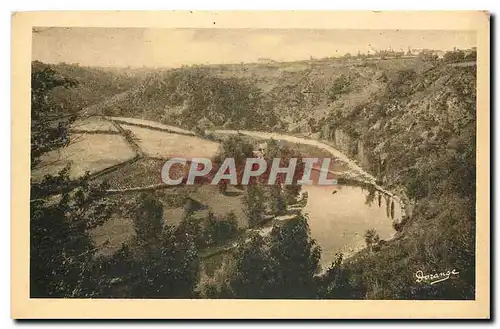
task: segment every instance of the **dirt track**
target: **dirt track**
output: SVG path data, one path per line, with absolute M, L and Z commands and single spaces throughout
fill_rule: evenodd
M 345 163 L 349 169 L 349 175 L 353 176 L 361 182 L 373 185 L 378 191 L 395 198 L 400 202 L 402 201 L 391 192 L 376 184 L 376 178 L 362 169 L 362 168 L 344 154 L 332 147 L 320 141 L 306 138 L 282 134 L 265 132 L 240 130 L 215 130 L 210 132 L 210 133 L 222 135 L 236 135 L 240 134 L 259 139 L 271 139 L 287 141 L 293 143 L 309 145 L 313 146 L 330 153 L 335 158 Z

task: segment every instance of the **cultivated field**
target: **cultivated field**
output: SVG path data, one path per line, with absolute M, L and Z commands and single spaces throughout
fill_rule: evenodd
M 113 132 L 117 133 L 118 131 L 114 124 L 110 121 L 98 116 L 92 116 L 86 118 L 80 119 L 71 124 L 70 129 L 71 130 L 83 131 L 90 132 Z
M 145 186 L 157 185 L 162 183 L 161 176 L 161 170 L 165 162 L 164 160 L 147 158 L 143 158 L 119 168 L 114 171 L 99 177 L 97 181 L 107 181 L 111 189 L 124 189 Z
M 39 181 L 47 174 L 55 175 L 68 164 L 71 164 L 70 178 L 75 179 L 80 177 L 88 171 L 92 174 L 136 157 L 135 153 L 122 136 L 114 134 L 72 134 L 70 144 L 66 147 L 51 151 L 43 155 L 41 163 L 32 172 L 32 180 Z
M 146 128 L 150 128 L 162 130 L 169 132 L 194 136 L 195 134 L 191 131 L 174 126 L 165 125 L 157 122 L 146 120 L 139 119 L 135 118 L 119 117 L 109 117 L 109 119 L 118 123 L 122 123 L 127 124 L 140 126 Z
M 202 139 L 198 137 L 181 135 L 166 132 L 158 131 L 132 125 L 128 125 L 122 124 L 121 126 L 126 130 L 130 130 L 137 139 L 138 146 L 150 157 L 167 159 L 173 157 L 181 157 L 188 158 L 199 157 L 212 158 L 218 152 L 218 144 L 214 142 Z

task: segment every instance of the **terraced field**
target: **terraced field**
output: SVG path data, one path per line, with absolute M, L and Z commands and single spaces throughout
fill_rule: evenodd
M 88 170 L 92 175 L 111 167 L 133 159 L 136 155 L 134 151 L 126 141 L 124 137 L 116 134 L 99 134 L 75 133 L 70 136 L 71 141 L 68 146 L 60 149 L 51 151 L 43 155 L 41 163 L 32 172 L 32 179 L 36 182 L 42 180 L 45 175 L 55 175 L 67 165 L 71 164 L 70 175 L 70 179 L 76 179 L 83 176 Z
M 120 167 L 116 170 L 104 175 L 102 175 L 95 179 L 96 182 L 100 182 L 107 181 L 111 189 L 119 189 L 119 190 L 132 188 L 142 186 L 147 186 L 160 184 L 162 183 L 161 176 L 161 170 L 165 161 L 160 159 L 142 158 L 125 166 Z
M 79 131 L 93 133 L 91 132 L 113 133 L 118 133 L 118 130 L 115 125 L 111 121 L 102 119 L 101 117 L 92 116 L 86 118 L 75 121 L 70 127 L 70 130 L 75 131 Z
M 151 157 L 167 159 L 173 157 L 181 157 L 188 158 L 199 157 L 212 158 L 216 153 L 218 149 L 218 143 L 202 139 L 198 137 L 182 135 L 161 131 L 153 130 L 149 128 L 141 127 L 134 125 L 120 124 L 123 129 L 132 131 L 133 136 L 137 138 L 137 143 L 146 155 Z
M 135 118 L 115 117 L 108 117 L 109 120 L 116 122 L 120 124 L 128 124 L 146 128 L 161 130 L 168 132 L 187 135 L 195 136 L 195 133 L 188 130 L 173 126 L 166 125 L 156 122 L 145 120 Z

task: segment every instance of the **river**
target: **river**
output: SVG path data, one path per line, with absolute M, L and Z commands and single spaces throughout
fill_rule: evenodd
M 393 216 L 391 216 L 391 205 L 393 200 L 380 192 L 372 191 L 372 200 L 370 196 L 370 192 L 358 186 L 339 185 L 335 186 L 319 186 L 304 186 L 303 190 L 308 193 L 308 201 L 302 213 L 308 214 L 311 235 L 322 249 L 320 263 L 323 268 L 329 267 L 337 252 L 343 253 L 345 259 L 366 246 L 364 236 L 367 230 L 375 229 L 381 240 L 390 240 L 394 235 L 395 231 L 392 225 L 394 220 L 399 220 L 402 212 L 399 203 L 395 202 Z
M 345 259 L 366 246 L 364 236 L 367 230 L 374 229 L 382 240 L 389 240 L 394 236 L 395 232 L 392 224 L 401 220 L 403 213 L 402 203 L 399 198 L 389 191 L 375 184 L 375 178 L 342 153 L 330 146 L 320 141 L 293 136 L 274 133 L 250 131 L 218 130 L 212 133 L 227 135 L 240 134 L 259 139 L 273 139 L 314 146 L 329 152 L 333 158 L 337 158 L 347 165 L 346 177 L 350 177 L 363 184 L 359 186 L 346 185 L 326 186 L 303 186 L 303 192 L 308 192 L 308 201 L 302 212 L 308 215 L 308 221 L 312 237 L 322 249 L 320 264 L 324 270 L 329 266 L 337 253 L 343 253 Z

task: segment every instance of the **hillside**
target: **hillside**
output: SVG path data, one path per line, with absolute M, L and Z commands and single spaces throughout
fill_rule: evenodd
M 78 84 L 73 88 L 69 88 L 58 87 L 52 90 L 51 94 L 54 100 L 54 103 L 66 110 L 72 112 L 78 111 L 105 101 L 111 99 L 115 96 L 129 91 L 143 80 L 147 73 L 135 70 L 89 67 L 82 66 L 75 64 L 62 63 L 49 65 L 39 63 L 40 66 L 44 65 L 54 70 L 60 76 L 73 80 Z
M 418 74 L 407 69 L 388 76 L 384 90 L 346 115 L 332 114 L 322 127 L 323 137 L 338 141 L 338 130 L 348 131 L 346 140 L 351 149 L 350 155 L 357 157 L 367 170 L 375 174 L 387 189 L 399 192 L 410 206 L 405 221 L 395 229 L 402 232 L 401 239 L 394 241 L 377 253 L 365 253 L 349 264 L 347 269 L 357 273 L 360 282 L 367 287 L 368 296 L 375 298 L 464 298 L 474 298 L 475 172 L 475 121 L 476 103 L 475 66 L 443 66 L 434 67 Z M 460 279 L 432 288 L 414 285 L 414 273 L 419 270 L 428 272 L 460 268 Z

